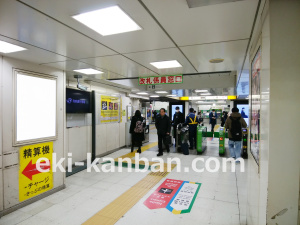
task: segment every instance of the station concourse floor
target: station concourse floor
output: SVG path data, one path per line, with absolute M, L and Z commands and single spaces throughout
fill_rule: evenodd
M 206 154 L 201 155 L 191 154 L 186 156 L 176 152 L 174 147 L 169 153 L 164 152 L 162 159 L 166 160 L 171 157 L 178 157 L 181 161 L 181 167 L 190 167 L 189 172 L 177 172 L 176 167 L 151 188 L 146 194 L 138 199 L 136 204 L 124 211 L 120 219 L 108 224 L 125 225 L 148 225 L 152 224 L 163 225 L 180 224 L 199 225 L 242 225 L 246 224 L 247 181 L 247 160 L 245 160 L 245 172 L 239 172 L 239 164 L 235 172 L 223 172 L 221 171 L 213 173 L 206 171 L 200 173 L 191 170 L 191 161 L 197 157 L 203 157 L 205 160 L 212 156 L 221 159 L 218 154 L 218 138 L 208 138 Z M 124 196 L 136 184 L 147 176 L 151 172 L 128 172 L 126 167 L 122 172 L 107 173 L 101 172 L 99 173 L 95 172 L 87 173 L 85 170 L 66 178 L 66 188 L 38 201 L 0 218 L 0 225 L 62 225 L 97 224 L 85 222 L 95 218 L 96 214 L 120 196 Z M 163 182 L 167 178 L 202 183 L 199 192 L 190 213 L 180 214 L 173 214 L 165 208 L 157 209 L 149 209 L 143 203 Z M 150 142 L 144 144 L 144 149 L 140 157 L 151 159 L 157 156 L 157 138 L 155 129 L 151 124 L 150 133 Z M 108 155 L 107 157 L 117 158 L 130 152 L 130 148 L 125 148 Z M 226 162 L 230 165 L 232 162 Z

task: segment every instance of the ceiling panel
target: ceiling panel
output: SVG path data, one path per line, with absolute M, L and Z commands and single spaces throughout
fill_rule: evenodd
M 184 53 L 190 60 L 199 72 L 205 72 L 228 71 L 237 71 L 241 70 L 248 41 L 243 39 L 242 41 L 236 41 L 219 43 L 200 45 L 181 47 L 181 48 Z M 225 61 L 221 63 L 211 63 L 208 61 L 215 58 L 221 58 Z
M 147 50 L 159 49 L 162 48 L 175 47 L 168 37 L 150 16 L 147 12 L 137 0 L 91 0 L 87 1 L 79 0 L 63 0 L 65 1 L 57 0 L 23 0 L 21 1 L 53 17 L 67 25 L 95 39 L 121 53 L 126 53 Z M 144 29 L 138 31 L 119 34 L 106 36 L 102 36 L 94 31 L 73 19 L 71 16 L 115 5 L 118 5 L 134 20 Z
M 6 0 L 2 0 L 0 3 L 0 34 L 20 41 L 26 43 L 66 56 L 73 59 L 92 57 L 117 54 L 116 53 L 108 48 L 61 24 L 52 19 L 47 17 L 40 13 L 16 1 Z
M 160 74 L 178 74 L 191 73 L 195 73 L 197 72 L 189 62 L 177 48 L 171 48 L 169 49 L 165 49 L 150 51 L 125 54 L 128 57 L 151 69 Z M 179 68 L 163 69 L 158 69 L 149 63 L 152 62 L 162 61 L 166 61 L 168 60 L 176 60 L 183 66 Z
M 115 56 L 111 56 L 99 57 L 95 58 L 81 59 L 80 61 L 96 66 L 96 67 L 105 69 L 124 76 L 127 77 L 135 77 L 143 75 L 157 75 L 156 73 L 144 67 L 121 55 L 113 55 Z
M 193 8 L 189 8 L 185 0 L 142 0 L 149 9 L 179 46 L 181 46 L 226 41 L 249 38 L 256 11 L 258 0 L 248 0 L 208 6 Z
M 17 52 L 9 53 L 3 54 L 5 53 L 0 53 L 0 55 L 4 55 L 5 56 L 27 61 L 39 64 L 47 62 L 59 61 L 63 61 L 67 60 L 67 58 L 58 54 L 47 51 L 44 50 L 30 45 L 4 37 L 0 35 L 0 40 L 3 41 L 26 48 L 27 50 Z

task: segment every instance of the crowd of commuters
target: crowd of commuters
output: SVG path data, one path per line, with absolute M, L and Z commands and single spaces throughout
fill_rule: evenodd
M 173 125 L 173 135 L 175 139 L 175 145 L 176 147 L 177 129 L 178 124 L 188 125 L 189 133 L 189 149 L 192 150 L 196 148 L 197 130 L 198 124 L 203 125 L 203 118 L 200 111 L 196 116 L 196 111 L 192 108 L 190 108 L 189 113 L 185 118 L 179 107 L 176 107 L 175 110 L 176 110 L 173 116 L 173 120 L 166 115 L 166 110 L 163 108 L 160 109 L 159 114 L 155 111 L 153 113 L 153 118 L 155 122 L 155 126 L 157 130 L 158 140 L 158 152 L 157 156 L 163 156 L 163 143 L 168 153 L 170 150 L 170 146 L 172 143 L 171 132 L 171 128 Z M 244 119 L 243 110 L 240 114 L 238 108 L 232 108 L 232 113 L 228 117 L 228 113 L 224 110 L 221 116 L 221 126 L 225 128 L 228 132 L 229 142 L 228 142 L 230 154 L 231 158 L 237 159 L 241 157 L 242 132 L 242 128 L 246 128 L 247 125 Z M 134 146 L 138 147 L 138 153 L 141 153 L 141 149 L 142 143 L 144 139 L 144 129 L 146 125 L 145 118 L 141 117 L 141 112 L 137 110 L 131 120 L 130 131 L 132 135 L 132 139 L 131 152 L 133 152 Z M 214 108 L 209 115 L 209 123 L 211 126 L 211 131 L 214 132 L 215 125 L 217 124 L 217 120 L 218 116 Z

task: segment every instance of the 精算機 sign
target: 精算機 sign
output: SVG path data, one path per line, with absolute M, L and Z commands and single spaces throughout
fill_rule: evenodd
M 183 76 L 181 75 L 163 75 L 161 76 L 155 76 L 143 77 L 139 77 L 139 85 L 152 85 L 169 84 L 178 84 L 183 83 Z
M 50 190 L 53 188 L 53 183 L 52 160 L 53 146 L 53 142 L 49 142 L 45 143 L 37 144 L 25 146 L 20 148 L 20 156 L 19 179 L 19 200 L 23 201 L 33 197 Z M 40 158 L 44 158 L 45 160 L 41 160 L 40 168 L 49 172 L 40 172 L 37 168 L 37 162 Z M 42 164 L 47 160 L 50 162 L 49 164 Z

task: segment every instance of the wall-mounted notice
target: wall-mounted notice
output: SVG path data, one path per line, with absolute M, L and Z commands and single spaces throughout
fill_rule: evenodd
M 19 156 L 20 160 L 19 175 L 19 201 L 23 201 L 31 198 L 45 192 L 50 190 L 53 188 L 53 184 L 52 161 L 53 146 L 53 142 L 49 142 L 45 143 L 25 146 L 20 148 Z M 41 158 L 45 158 L 51 162 L 48 165 L 44 164 L 45 160 L 42 160 L 40 165 L 41 169 L 50 171 L 46 172 L 41 172 L 37 170 L 37 160 Z
M 162 76 L 155 76 L 143 77 L 139 77 L 139 85 L 152 85 L 169 84 L 178 84 L 183 83 L 183 76 L 181 75 L 164 75 Z
M 101 123 L 118 122 L 119 122 L 120 116 L 120 110 L 119 108 L 120 104 L 120 97 L 108 96 L 101 95 L 101 114 L 100 119 Z

